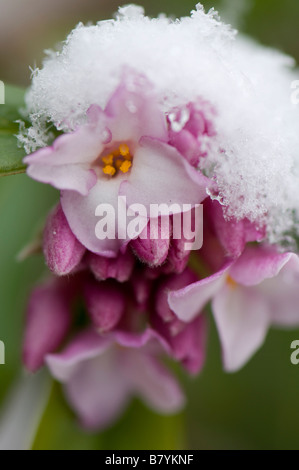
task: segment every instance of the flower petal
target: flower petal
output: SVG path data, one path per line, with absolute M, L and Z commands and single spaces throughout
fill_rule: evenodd
M 236 371 L 244 365 L 262 344 L 265 338 L 270 322 L 270 314 L 267 302 L 255 289 L 230 286 L 225 284 L 212 301 L 212 308 L 222 346 L 224 369 L 230 372 Z
M 166 119 L 164 115 L 161 111 L 150 84 L 144 76 L 126 72 L 122 83 L 112 96 L 106 107 L 105 112 L 109 118 L 109 129 L 111 130 L 114 141 L 132 141 L 137 143 L 142 136 L 149 136 L 167 141 L 167 132 Z
M 136 203 L 143 204 L 147 209 L 149 215 L 149 209 L 151 204 L 166 204 L 170 205 L 175 204 L 189 204 L 193 205 L 201 203 L 207 195 L 206 190 L 211 182 L 198 171 L 191 167 L 181 155 L 173 147 L 158 141 L 148 138 L 143 138 L 135 153 L 132 169 L 127 181 L 122 182 L 120 189 L 120 194 L 127 197 L 127 206 Z M 174 211 L 175 213 L 182 212 L 182 208 Z M 160 215 L 169 215 L 164 210 Z
M 67 382 L 78 370 L 82 362 L 96 357 L 104 353 L 108 349 L 111 344 L 111 340 L 109 338 L 101 336 L 94 331 L 90 329 L 84 331 L 76 336 L 68 346 L 60 353 L 47 355 L 46 362 L 53 376 L 58 380 L 62 382 Z
M 96 182 L 96 175 L 94 171 L 90 169 L 90 165 L 101 153 L 107 140 L 107 130 L 104 122 L 101 118 L 97 124 L 88 124 L 83 126 L 73 133 L 65 134 L 57 138 L 51 147 L 43 148 L 31 155 L 25 157 L 24 163 L 28 164 L 27 172 L 32 178 L 44 183 L 48 183 L 57 188 L 63 190 L 69 190 L 78 191 L 81 195 L 86 195 Z
M 169 292 L 168 299 L 169 305 L 171 309 L 177 316 L 181 320 L 185 322 L 191 322 L 196 316 L 200 314 L 202 310 L 205 306 L 220 289 L 225 281 L 226 275 L 230 268 L 232 263 L 227 263 L 221 270 L 211 276 L 189 285 L 181 289 Z
M 292 253 L 288 262 L 284 265 L 279 273 L 275 278 L 267 279 L 257 287 L 259 291 L 267 300 L 269 304 L 271 313 L 271 323 L 280 327 L 293 327 L 299 325 L 299 292 L 298 288 L 299 282 L 299 257 L 295 254 Z
M 118 193 L 120 182 L 120 177 L 108 179 L 99 179 L 86 198 L 76 192 L 72 191 L 63 191 L 61 197 L 61 204 L 70 227 L 73 232 L 79 241 L 90 251 L 97 254 L 108 257 L 115 257 L 121 245 L 125 243 L 125 240 L 121 240 L 117 238 L 117 221 Z M 96 215 L 96 208 L 101 204 L 109 204 L 111 208 L 115 209 L 114 214 L 112 209 L 108 223 L 111 223 L 111 227 L 115 227 L 115 232 L 114 236 L 102 240 L 97 238 L 95 232 L 97 223 L 100 219 Z
M 130 388 L 121 370 L 118 355 L 118 351 L 112 349 L 104 352 L 101 356 L 82 362 L 70 380 L 65 386 L 65 391 L 69 402 L 79 416 L 81 424 L 87 428 L 100 430 L 112 424 L 127 405 L 130 393 Z
M 146 347 L 147 351 L 152 350 L 160 352 L 164 350 L 165 352 L 170 353 L 170 349 L 167 342 L 159 333 L 154 330 L 150 328 L 146 328 L 142 333 L 133 333 L 125 331 L 117 330 L 113 332 L 109 335 L 110 338 L 120 345 L 127 348 L 138 349 Z
M 184 396 L 175 378 L 170 374 L 166 368 L 150 355 L 140 352 L 128 351 L 126 359 L 126 374 L 128 377 L 135 393 L 139 395 L 148 406 L 160 413 L 175 413 L 180 411 L 184 405 L 185 401 Z
M 292 254 L 288 253 L 279 253 L 271 247 L 263 246 L 247 246 L 239 259 L 235 262 L 230 271 L 230 276 L 238 283 L 243 285 L 250 286 L 259 284 L 266 279 L 275 277 L 283 267 L 289 260 Z

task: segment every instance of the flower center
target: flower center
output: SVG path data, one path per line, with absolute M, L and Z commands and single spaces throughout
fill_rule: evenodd
M 103 165 L 102 171 L 106 175 L 111 177 L 115 175 L 119 172 L 126 173 L 128 172 L 132 165 L 132 161 L 133 157 L 131 154 L 129 146 L 125 143 L 121 143 L 116 150 L 102 157 L 101 158 Z
M 235 289 L 237 286 L 238 285 L 236 281 L 229 275 L 228 275 L 226 279 L 226 281 L 230 288 Z

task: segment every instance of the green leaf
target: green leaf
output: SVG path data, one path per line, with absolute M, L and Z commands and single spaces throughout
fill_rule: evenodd
M 20 127 L 15 121 L 23 119 L 19 111 L 22 106 L 24 106 L 24 95 L 25 91 L 19 88 L 5 85 L 5 99 L 6 103 L 4 105 L 0 105 L 0 176 L 16 174 L 25 172 L 25 166 L 22 161 L 26 154 L 24 149 L 19 148 L 16 136 Z

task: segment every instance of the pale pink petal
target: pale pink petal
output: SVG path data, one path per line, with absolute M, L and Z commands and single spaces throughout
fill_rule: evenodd
M 123 79 L 123 81 L 111 98 L 106 107 L 105 112 L 109 118 L 109 129 L 111 130 L 114 141 L 132 141 L 137 143 L 142 136 L 149 136 L 167 141 L 167 132 L 166 119 L 164 115 L 161 111 L 158 103 L 154 95 L 152 87 L 144 76 L 134 74 L 127 72 Z
M 186 204 L 194 205 L 203 201 L 207 195 L 206 190 L 210 183 L 200 172 L 191 167 L 181 155 L 172 147 L 161 142 L 148 138 L 143 138 L 135 153 L 133 165 L 128 180 L 121 184 L 120 194 L 127 197 L 127 204 L 130 205 L 136 203 L 142 204 L 147 208 L 148 212 L 151 204 Z M 175 209 L 175 213 L 182 212 L 182 207 Z M 160 215 L 169 215 L 164 209 Z
M 125 331 L 117 330 L 108 334 L 109 338 L 121 346 L 128 348 L 136 349 L 145 348 L 149 352 L 160 352 L 164 351 L 170 354 L 170 349 L 169 345 L 165 339 L 156 331 L 148 327 L 141 333 L 133 333 Z
M 69 402 L 78 415 L 82 425 L 87 428 L 100 430 L 114 423 L 114 422 L 123 411 L 128 402 L 130 395 L 130 388 L 127 382 L 127 378 L 123 375 L 120 364 L 118 351 L 112 349 L 104 352 L 101 356 L 82 362 L 77 369 L 65 387 L 66 394 Z
M 222 348 L 224 368 L 231 373 L 241 368 L 260 347 L 263 343 L 270 323 L 270 314 L 267 302 L 254 288 L 247 288 L 231 286 L 227 284 L 219 291 L 212 301 L 212 309 L 220 338 Z
M 59 189 L 76 191 L 85 196 L 96 182 L 96 173 L 91 169 L 91 165 L 98 157 L 111 137 L 102 118 L 97 124 L 88 124 L 83 126 L 73 133 L 65 134 L 57 138 L 51 147 L 43 148 L 25 158 L 24 163 L 28 164 L 27 173 L 33 178 L 44 183 L 48 183 Z
M 72 191 L 63 191 L 61 198 L 61 204 L 66 217 L 71 229 L 79 241 L 90 251 L 103 256 L 110 257 L 115 257 L 120 247 L 125 241 L 117 239 L 117 221 L 118 193 L 121 175 L 115 178 L 107 179 L 102 178 L 98 180 L 96 184 L 91 190 L 87 197 L 82 196 L 76 192 Z M 114 238 L 107 238 L 103 240 L 98 239 L 95 232 L 97 223 L 100 221 L 101 217 L 96 216 L 96 207 L 101 204 L 109 204 L 114 211 L 112 209 L 109 219 L 111 222 L 111 228 L 115 223 L 115 233 Z
M 134 351 L 128 351 L 125 358 L 126 375 L 130 381 L 133 390 L 146 404 L 157 412 L 166 414 L 179 412 L 183 408 L 185 401 L 183 393 L 174 377 L 170 374 L 168 370 L 155 359 L 146 353 Z
M 275 277 L 286 263 L 290 260 L 291 254 L 289 253 L 279 253 L 271 247 L 265 246 L 247 246 L 239 259 L 235 262 L 230 271 L 230 275 L 236 282 L 246 286 L 250 286 L 259 284 L 266 279 Z
M 80 366 L 81 362 L 94 358 L 104 353 L 108 349 L 111 344 L 111 339 L 101 336 L 91 329 L 90 330 L 86 330 L 76 336 L 66 348 L 60 353 L 47 355 L 46 362 L 53 376 L 58 380 L 62 382 L 68 382 L 73 375 L 77 372 Z
M 65 190 L 70 190 L 77 191 L 80 195 L 86 196 L 90 190 L 95 184 L 97 179 L 95 172 L 86 166 L 85 168 L 78 164 L 59 165 L 52 165 L 45 163 L 37 164 L 30 165 L 27 169 L 27 174 L 32 178 L 43 183 L 49 184 L 58 189 Z
M 271 279 L 267 279 L 258 286 L 256 287 L 259 291 L 267 300 L 271 314 L 271 323 L 280 327 L 292 327 L 299 326 L 299 259 L 297 255 L 292 253 L 290 259 L 283 267 L 277 276 Z
M 228 263 L 219 271 L 211 276 L 189 285 L 181 289 L 169 292 L 168 299 L 170 308 L 177 316 L 181 320 L 185 322 L 191 322 L 196 316 L 200 314 L 202 310 L 205 306 L 221 288 L 225 282 L 225 279 L 232 263 Z

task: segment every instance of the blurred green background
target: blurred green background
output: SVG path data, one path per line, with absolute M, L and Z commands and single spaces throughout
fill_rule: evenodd
M 299 367 L 290 364 L 290 345 L 292 340 L 299 339 L 299 331 L 271 331 L 263 348 L 243 370 L 233 375 L 225 374 L 221 369 L 219 344 L 214 325 L 211 323 L 207 362 L 203 373 L 197 379 L 190 379 L 181 370 L 177 371 L 183 382 L 189 402 L 183 414 L 173 417 L 161 417 L 151 412 L 136 400 L 114 427 L 100 435 L 87 435 L 78 428 L 75 418 L 65 404 L 59 388 L 54 387 L 34 445 L 38 449 L 299 449 Z M 16 260 L 16 255 L 34 233 L 36 227 L 59 196 L 56 191 L 30 180 L 24 175 L 0 178 L 0 339 L 6 344 L 6 365 L 0 366 L 0 404 L 20 369 L 20 345 L 26 299 L 32 285 L 47 273 L 41 257 L 34 257 L 20 264 Z M 69 30 L 80 21 L 94 21 L 110 17 L 118 5 L 129 3 L 112 0 L 16 0 L 0 0 L 0 79 L 7 83 L 27 86 L 30 81 L 29 66 L 39 65 L 44 49 L 52 47 L 57 42 L 64 39 Z M 225 19 L 244 32 L 253 36 L 263 43 L 274 46 L 294 56 L 299 62 L 299 0 L 216 0 L 202 2 L 206 8 L 214 7 L 219 10 Z M 150 16 L 162 12 L 176 16 L 188 15 L 195 2 L 191 0 L 139 0 Z

